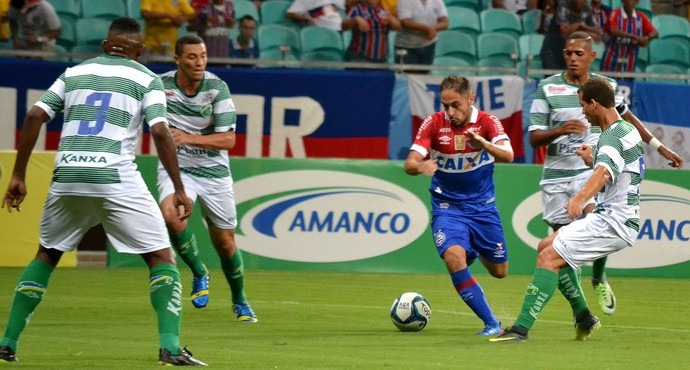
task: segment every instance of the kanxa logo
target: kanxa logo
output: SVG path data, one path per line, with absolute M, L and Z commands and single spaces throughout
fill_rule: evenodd
M 672 265 L 690 260 L 690 190 L 662 182 L 644 180 L 641 185 L 640 208 L 640 231 L 633 247 L 624 249 L 609 256 L 607 266 L 613 268 L 646 268 Z M 512 217 L 512 225 L 519 238 L 531 248 L 536 249 L 538 242 L 547 235 L 535 235 L 527 226 L 536 219 L 541 220 L 541 213 L 542 209 L 540 193 L 536 193 L 531 195 L 518 205 Z
M 319 170 L 296 170 L 269 173 L 241 180 L 234 184 L 240 218 L 237 232 L 238 244 L 249 252 L 266 257 L 292 261 L 313 262 L 336 262 L 358 260 L 386 254 L 406 246 L 421 236 L 428 227 L 429 213 L 424 203 L 409 191 L 395 184 L 379 178 L 346 172 Z

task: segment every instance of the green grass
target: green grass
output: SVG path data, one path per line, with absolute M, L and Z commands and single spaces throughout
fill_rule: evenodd
M 349 368 L 372 369 L 391 368 L 490 369 L 677 369 L 687 366 L 690 338 L 687 315 L 690 299 L 690 280 L 614 278 L 610 280 L 618 299 L 619 306 L 615 316 L 601 316 L 603 326 L 590 342 L 575 342 L 568 304 L 561 296 L 554 297 L 531 332 L 529 341 L 517 344 L 495 344 L 474 335 L 483 326 L 453 291 L 448 277 L 443 275 L 422 275 L 246 271 L 246 286 L 249 299 L 259 318 L 255 325 L 236 322 L 231 310 L 227 285 L 218 270 L 212 272 L 210 307 L 202 310 L 195 310 L 187 298 L 184 303 L 184 315 L 181 341 L 200 359 L 219 369 L 340 369 Z M 21 338 L 17 364 L 0 364 L 0 368 L 136 369 L 157 367 L 157 347 L 156 323 L 147 292 L 147 269 L 59 269 L 53 275 L 47 295 Z M 387 315 L 395 296 L 405 291 L 419 291 L 430 301 L 433 312 L 431 324 L 420 333 L 404 333 L 397 331 Z M 495 312 L 506 325 L 511 324 L 518 312 L 529 276 L 514 276 L 501 280 L 478 274 Z M 17 268 L 0 268 L 0 326 L 6 323 L 14 285 L 21 271 Z M 192 275 L 183 272 L 186 293 Z M 593 290 L 586 280 L 585 294 L 593 298 Z M 599 311 L 592 299 L 594 313 Z

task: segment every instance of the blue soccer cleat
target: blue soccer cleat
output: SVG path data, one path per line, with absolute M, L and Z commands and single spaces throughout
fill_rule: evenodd
M 501 326 L 501 325 L 500 321 L 499 323 L 487 325 L 485 327 L 481 332 L 477 333 L 478 336 L 485 336 L 502 335 L 504 331 L 503 330 Z
M 192 283 L 192 288 L 191 297 L 192 303 L 195 308 L 202 308 L 206 307 L 209 301 L 209 285 L 210 277 L 208 274 L 201 276 L 195 276 Z
M 233 311 L 236 313 L 238 321 L 249 323 L 254 323 L 259 322 L 256 315 L 249 304 L 247 302 L 243 302 L 239 304 L 233 304 Z

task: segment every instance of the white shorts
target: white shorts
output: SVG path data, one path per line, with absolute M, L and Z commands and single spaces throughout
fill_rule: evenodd
M 94 226 L 102 224 L 108 239 L 115 249 L 120 253 L 143 254 L 171 247 L 169 238 L 162 214 L 152 195 L 148 192 L 112 198 L 77 196 L 60 196 L 49 194 L 45 203 L 40 225 L 40 244 L 47 248 L 68 252 L 75 250 L 86 232 Z
M 217 184 L 210 184 L 206 183 L 201 179 L 181 172 L 181 177 L 185 187 L 185 191 L 188 197 L 194 202 L 199 198 L 199 204 L 204 218 L 208 218 L 215 226 L 221 229 L 235 229 L 237 225 L 237 215 L 233 189 L 230 181 L 223 189 L 218 189 Z M 159 202 L 174 193 L 174 186 L 166 171 L 159 166 L 158 175 L 158 180 Z
M 542 202 L 543 215 L 542 219 L 550 225 L 566 225 L 573 221 L 568 218 L 568 214 L 565 208 L 568 201 L 578 192 L 582 189 L 589 178 L 584 178 L 565 183 L 547 184 L 541 186 Z M 584 206 L 595 202 L 595 198 L 591 198 L 582 204 Z
M 583 219 L 579 219 L 559 229 L 557 235 L 553 241 L 553 246 L 556 251 L 569 265 L 575 269 L 579 268 L 586 263 L 591 262 L 620 250 L 630 245 L 617 234 L 613 228 L 598 214 L 590 213 Z

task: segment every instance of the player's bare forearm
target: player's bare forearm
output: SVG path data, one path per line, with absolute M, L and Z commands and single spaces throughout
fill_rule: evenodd
M 607 182 L 611 180 L 611 175 L 606 167 L 602 166 L 596 166 L 592 175 L 580 191 L 571 198 L 566 206 L 570 219 L 577 219 L 582 213 L 584 202 L 596 195 L 599 191 Z
M 514 158 L 514 152 L 511 145 L 509 140 L 501 140 L 494 144 L 487 142 L 485 149 L 499 162 L 509 163 L 513 162 Z
M 160 122 L 151 126 L 151 134 L 161 163 L 172 181 L 176 191 L 185 189 L 180 177 L 180 171 L 177 156 L 176 146 L 169 129 L 165 123 Z
M 425 160 L 421 154 L 415 151 L 410 151 L 404 167 L 406 173 L 410 175 L 415 176 L 420 174 L 424 174 L 428 176 L 433 176 L 433 175 L 437 169 L 437 160 Z
M 13 171 L 13 176 L 23 181 L 25 178 L 27 165 L 41 130 L 42 125 L 49 120 L 49 117 L 41 107 L 33 106 L 26 117 L 23 125 L 16 158 Z
M 208 135 L 196 135 L 183 132 L 177 129 L 171 129 L 171 132 L 176 145 L 190 145 L 201 148 L 209 149 L 228 150 L 228 151 L 235 147 L 236 140 L 236 136 L 234 131 L 230 131 L 221 133 L 216 133 Z

